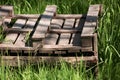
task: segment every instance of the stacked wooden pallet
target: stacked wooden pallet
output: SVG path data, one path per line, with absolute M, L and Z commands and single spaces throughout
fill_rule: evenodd
M 95 31 L 97 27 L 98 18 L 101 10 L 101 5 L 97 4 L 98 5 L 90 5 L 88 12 L 86 15 L 82 14 L 58 14 L 56 13 L 57 7 L 54 5 L 48 5 L 43 13 L 44 14 L 24 14 L 14 15 L 13 8 L 12 6 L 0 6 L 0 18 L 1 16 L 0 24 L 2 28 L 3 26 L 3 32 L 5 36 L 3 41 L 0 44 L 1 57 L 2 63 L 3 61 L 5 65 L 18 65 L 19 61 L 21 65 L 22 65 L 29 61 L 33 63 L 37 62 L 46 61 L 58 61 L 62 59 L 68 62 L 74 62 L 82 60 L 87 61 L 92 61 L 92 62 L 97 64 L 98 57 L 97 46 L 97 34 Z M 52 55 L 53 56 L 48 56 L 48 55 Z M 61 56 L 56 56 L 56 55 L 60 55 Z M 78 55 L 77 57 L 74 55 Z

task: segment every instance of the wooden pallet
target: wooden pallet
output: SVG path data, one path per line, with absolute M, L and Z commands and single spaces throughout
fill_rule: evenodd
M 101 11 L 101 5 L 97 4 L 95 5 L 90 5 L 87 14 L 58 14 L 56 13 L 57 7 L 54 5 L 48 5 L 43 13 L 44 14 L 22 14 L 14 15 L 13 8 L 12 6 L 0 6 L 0 17 L 1 15 L 0 25 L 2 25 L 3 29 L 3 33 L 5 34 L 4 41 L 0 42 L 1 60 L 5 65 L 16 66 L 20 62 L 21 65 L 24 64 L 29 61 L 35 63 L 35 62 L 48 61 L 57 61 L 62 59 L 66 61 L 67 62 L 74 62 L 82 60 L 85 61 L 92 61 L 92 62 L 97 64 L 98 57 L 97 46 L 97 34 L 95 31 L 97 27 L 98 18 Z M 77 57 L 74 55 L 78 55 Z M 2 14 L 5 13 L 5 15 Z

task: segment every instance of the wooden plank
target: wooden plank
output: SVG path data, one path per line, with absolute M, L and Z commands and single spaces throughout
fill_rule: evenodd
M 85 18 L 86 16 L 86 14 L 55 14 L 57 15 L 53 18 L 60 19 L 76 19 Z
M 0 16 L 13 16 L 14 14 L 13 10 L 13 6 L 9 6 L 3 5 L 4 6 L 0 6 Z
M 86 34 L 93 34 L 96 26 L 97 26 L 97 21 L 99 13 L 101 9 L 101 5 L 90 5 L 89 10 L 88 8 L 88 13 L 87 14 L 85 23 L 83 28 L 82 33 L 81 35 Z
M 50 31 L 54 29 L 58 29 L 62 28 L 62 27 L 64 20 L 62 19 L 52 19 L 50 27 Z
M 38 14 L 17 14 L 15 15 L 11 18 L 23 19 L 37 19 L 42 15 Z
M 56 14 L 56 16 L 52 18 L 57 19 L 75 19 L 86 18 L 86 14 Z M 11 18 L 24 19 L 36 19 L 42 15 L 39 14 L 17 14 L 15 15 Z
M 52 19 L 56 12 L 56 6 L 54 5 L 50 5 L 52 6 L 47 6 L 44 13 L 43 13 L 39 22 L 34 33 L 32 37 L 34 39 L 38 39 L 43 38 L 41 39 L 45 38 L 45 36 L 49 26 L 50 26 L 51 19 Z
M 90 61 L 94 63 L 96 63 L 96 57 L 95 56 L 91 56 L 79 57 L 62 57 L 48 56 L 1 56 L 1 62 L 2 60 L 1 64 L 7 66 L 14 66 L 27 65 L 29 63 L 33 64 L 37 64 L 43 62 L 50 64 L 54 64 L 55 63 L 56 65 L 56 61 L 58 63 L 62 61 L 64 61 L 68 63 L 72 63 L 73 64 L 78 62 L 79 63 L 81 61 Z M 87 66 L 89 66 L 88 64 Z
M 24 34 L 26 33 L 21 33 L 17 39 L 14 45 L 22 47 L 23 47 L 27 46 L 25 44 L 28 38 L 29 38 L 29 34 L 31 33 L 27 32 L 29 33 Z M 34 27 L 37 20 L 38 19 L 28 19 L 27 23 L 26 21 L 26 26 L 25 23 L 20 24 L 25 26 L 24 27 L 23 29 L 33 29 L 33 27 Z
M 34 30 L 32 29 L 27 29 L 23 28 L 25 29 L 15 28 L 8 28 L 3 31 L 7 34 L 12 33 L 25 33 L 32 32 Z
M 86 18 L 86 14 L 55 14 L 57 15 L 52 18 L 54 19 L 75 19 Z M 12 17 L 14 18 L 20 18 L 31 19 L 35 19 L 41 16 L 39 15 L 41 14 L 17 14 Z
M 71 34 L 69 33 L 61 33 L 59 40 L 58 45 L 64 45 L 69 44 L 69 42 Z M 74 27 L 75 19 L 66 19 L 64 24 L 63 29 L 72 29 Z
M 23 50 L 28 51 L 34 51 L 34 48 L 32 47 L 22 47 L 9 44 L 0 44 L 0 50 L 4 50 L 8 51 L 6 50 L 19 51 Z
M 18 33 L 10 33 L 6 35 L 5 40 L 3 43 L 6 44 L 6 43 L 9 44 L 14 44 L 18 36 Z M 15 23 L 12 28 L 16 28 L 20 29 L 25 25 L 26 21 L 27 20 L 19 19 L 15 22 Z
M 92 47 L 91 50 L 92 52 L 93 50 L 93 46 L 92 37 L 82 37 L 81 40 L 81 44 L 82 42 L 81 46 L 82 48 L 87 47 Z M 82 51 L 84 51 L 83 49 Z
M 82 31 L 81 36 L 86 34 L 90 34 L 89 35 L 94 33 L 95 29 L 97 25 L 97 21 L 99 13 L 101 9 L 100 10 L 101 6 L 99 5 L 90 5 L 89 9 L 88 10 L 88 11 L 84 25 Z M 82 47 L 93 47 L 92 38 L 93 37 L 90 37 L 86 38 L 88 37 L 84 37 L 81 39 Z M 93 50 L 93 49 L 92 48 L 92 50 Z
M 62 45 L 43 45 L 43 48 L 39 49 L 40 50 L 55 50 L 53 51 L 58 50 L 67 50 L 71 49 L 75 50 L 79 49 L 80 51 L 81 47 L 77 46 L 73 46 L 68 44 L 69 45 L 64 45 L 60 44 Z

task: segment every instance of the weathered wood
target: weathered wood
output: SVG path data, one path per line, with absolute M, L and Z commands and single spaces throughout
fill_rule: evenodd
M 46 44 L 48 45 L 53 44 L 51 45 L 56 45 L 58 37 L 58 34 L 54 34 L 50 33 L 52 34 L 47 34 L 45 39 L 43 43 L 43 45 L 47 45 Z
M 62 26 L 64 21 L 63 19 L 52 19 L 50 27 L 50 31 L 55 29 L 59 29 L 63 27 Z
M 72 29 L 52 29 L 48 32 L 53 33 L 81 33 L 81 30 L 74 29 L 70 28 Z M 84 35 L 83 34 L 83 36 L 84 36 Z
M 28 51 L 32 51 L 36 50 L 32 47 L 24 47 L 16 46 L 12 44 L 13 45 L 9 44 L 0 44 L 0 50 L 7 50 L 5 51 L 9 50 L 14 51 L 18 51 L 18 52 L 23 50 Z
M 54 19 L 75 19 L 86 18 L 86 14 L 55 14 L 57 15 L 52 18 Z M 36 19 L 42 15 L 39 14 L 17 14 L 15 15 L 11 18 L 24 19 Z
M 47 6 L 44 13 L 42 15 L 38 14 L 20 14 L 10 17 L 12 16 L 3 17 L 0 24 L 4 26 L 2 27 L 6 27 L 3 33 L 5 33 L 6 34 L 5 41 L 4 40 L 1 44 L 0 42 L 0 51 L 4 51 L 3 52 L 8 50 L 9 51 L 11 56 L 1 56 L 2 61 L 1 63 L 5 62 L 4 63 L 5 65 L 14 66 L 14 65 L 17 66 L 18 64 L 23 65 L 28 63 L 28 62 L 32 63 L 36 63 L 44 61 L 49 63 L 50 62 L 58 62 L 62 59 L 67 62 L 73 63 L 77 61 L 77 62 L 81 60 L 89 61 L 93 61 L 96 65 L 98 60 L 97 41 L 97 33 L 94 32 L 96 28 L 97 24 L 98 16 L 100 12 L 101 8 L 101 6 L 99 5 L 92 5 L 89 7 L 87 15 L 75 14 L 56 14 L 56 6 L 54 5 L 51 6 Z M 13 18 L 17 19 L 17 20 L 13 26 L 12 28 L 7 28 L 11 20 L 11 17 L 13 20 Z M 75 53 L 79 53 L 77 52 L 81 52 L 81 55 L 78 56 L 80 57 L 75 58 Z M 37 53 L 37 56 L 25 56 L 29 54 L 36 55 Z M 64 57 L 60 57 L 56 56 L 60 54 L 62 56 L 64 55 Z M 20 54 L 22 56 L 15 56 L 16 54 Z M 53 56 L 44 56 L 46 55 L 55 55 Z M 73 53 L 71 54 L 65 54 L 67 53 Z M 88 53 L 86 54 L 84 55 L 84 53 Z M 81 56 L 82 54 L 85 56 Z M 48 54 L 51 53 L 53 54 Z M 11 55 L 13 54 L 14 56 Z M 90 52 L 90 56 L 89 54 Z
M 99 8 L 101 8 L 100 5 L 91 5 L 88 10 L 88 11 L 85 22 L 83 28 L 81 35 L 88 34 L 93 34 L 97 25 L 97 20 L 99 13 L 101 9 Z M 93 46 L 92 39 L 93 38 L 89 38 L 85 37 L 86 38 L 82 38 L 81 43 L 82 41 L 82 47 L 90 47 L 91 46 L 92 47 Z
M 61 33 L 60 36 L 59 40 L 58 45 L 62 45 L 60 44 L 64 45 L 69 44 L 69 42 L 71 34 L 69 33 Z M 72 29 L 74 27 L 75 19 L 66 19 L 64 24 L 63 29 Z
M 62 61 L 64 61 L 68 63 L 77 63 L 78 62 L 79 63 L 81 61 L 91 61 L 95 63 L 96 61 L 96 57 L 92 56 L 88 57 L 89 56 L 81 57 L 62 57 L 58 56 L 60 57 L 50 56 L 1 56 L 1 63 L 2 65 L 11 66 L 28 65 L 26 64 L 30 63 L 37 64 L 43 62 L 51 64 L 58 63 Z
M 46 37 L 45 36 L 47 32 L 48 28 L 50 25 L 51 20 L 55 14 L 56 12 L 56 6 L 54 5 L 50 6 L 47 6 L 45 11 L 42 15 L 40 20 L 34 33 L 32 37 L 33 39 L 42 38 L 42 39 Z
M 26 33 L 21 33 L 17 39 L 14 45 L 18 46 L 25 47 L 25 44 L 27 40 L 29 37 L 30 33 L 28 32 L 29 33 L 24 34 Z M 30 19 L 26 22 L 26 26 L 25 23 L 24 23 L 20 25 L 24 25 L 24 28 L 22 29 L 33 29 L 33 27 L 34 27 L 37 20 L 38 19 Z
M 37 19 L 42 15 L 38 14 L 17 14 L 15 15 L 11 18 L 22 19 Z
M 10 44 L 14 44 L 18 36 L 18 33 L 10 33 L 6 35 L 5 40 L 3 43 L 5 44 L 6 43 Z M 27 20 L 19 19 L 15 22 L 15 23 L 12 28 L 16 28 L 20 29 L 25 25 L 26 21 Z
M 97 33 L 94 33 L 93 42 L 94 47 L 93 47 L 95 54 L 94 54 L 97 58 L 98 60 L 98 47 L 97 42 L 98 44 L 97 37 Z
M 3 16 L 1 17 L 6 16 L 6 17 L 9 16 L 13 16 L 14 14 L 13 10 L 13 6 L 9 6 L 3 5 L 4 6 L 0 6 L 0 16 Z
M 57 50 L 61 49 L 59 50 L 64 49 L 66 50 L 67 49 L 77 48 L 75 49 L 81 49 L 81 47 L 79 46 L 74 46 L 67 44 L 69 45 L 64 45 L 60 44 L 62 45 L 43 45 L 43 49 L 46 49 L 44 48 L 49 49 L 59 49 Z
M 101 5 L 90 5 L 89 9 L 88 10 L 88 11 L 85 22 L 82 32 L 82 34 L 80 35 L 87 34 L 93 34 L 96 26 L 97 26 L 97 21 L 99 13 L 101 9 Z
M 83 14 L 55 14 L 57 15 L 53 18 L 60 19 L 76 19 L 85 18 L 87 16 L 85 14 L 81 15 Z
M 23 28 L 25 29 L 15 28 L 6 28 L 8 29 L 4 29 L 4 31 L 6 34 L 13 33 L 25 33 L 32 32 L 34 30 L 32 29 L 27 29 Z

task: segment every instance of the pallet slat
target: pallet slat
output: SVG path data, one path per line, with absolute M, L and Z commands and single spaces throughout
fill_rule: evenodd
M 80 35 L 87 34 L 93 34 L 96 26 L 97 26 L 97 20 L 99 13 L 101 9 L 101 6 L 99 5 L 90 5 L 89 9 L 88 10 L 88 11 L 85 22 L 82 32 L 82 34 Z
M 85 18 L 87 16 L 85 14 L 81 15 L 83 14 L 55 14 L 57 15 L 53 18 L 60 19 L 76 19 Z
M 29 56 L 3 56 L 1 57 L 2 61 L 1 63 L 4 65 L 13 66 L 24 65 L 28 65 L 26 64 L 31 63 L 36 64 L 42 62 L 46 62 L 51 64 L 55 64 L 53 63 L 64 61 L 70 63 L 76 63 L 82 61 L 93 61 L 91 62 L 96 63 L 96 57 L 94 56 L 87 57 L 89 56 L 83 57 L 60 57 L 50 56 L 52 57 L 46 56 L 31 56 L 33 57 Z
M 99 13 L 101 9 L 100 10 L 101 6 L 99 5 L 90 5 L 89 9 L 88 10 L 88 11 L 84 25 L 82 31 L 81 35 L 88 34 L 93 34 L 97 26 L 97 20 Z M 92 48 L 93 45 L 93 43 L 92 38 L 88 37 L 90 38 L 85 37 L 81 39 L 82 47 L 90 47 L 91 46 Z M 92 50 L 93 50 L 94 49 L 92 49 Z
M 47 33 L 48 28 L 50 25 L 51 20 L 55 14 L 56 12 L 56 6 L 54 5 L 50 6 L 47 6 L 46 10 L 45 11 L 42 15 L 37 27 L 32 37 L 34 39 L 41 39 L 45 38 L 45 34 Z
M 3 16 L 1 17 L 5 16 L 9 16 L 9 17 L 14 15 L 13 8 L 13 6 L 9 6 L 4 5 L 0 6 L 0 16 Z

